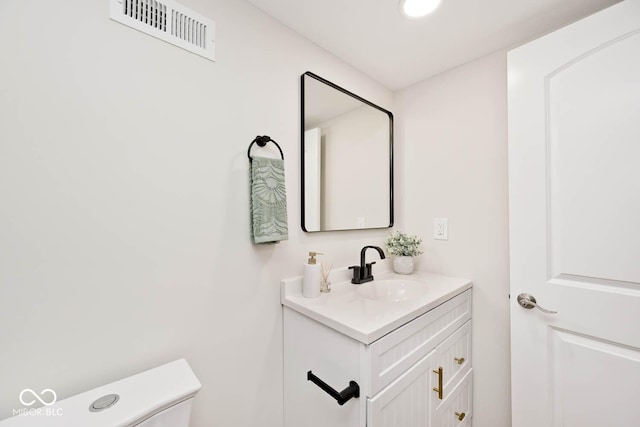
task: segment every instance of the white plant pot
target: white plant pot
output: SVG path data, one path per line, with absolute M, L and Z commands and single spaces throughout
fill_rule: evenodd
M 399 274 L 406 274 L 404 275 L 412 274 L 414 270 L 414 261 L 412 256 L 395 256 L 394 258 L 393 265 L 394 271 Z

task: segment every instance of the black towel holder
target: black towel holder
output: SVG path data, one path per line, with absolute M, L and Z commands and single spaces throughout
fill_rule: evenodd
M 350 381 L 349 385 L 343 390 L 339 392 L 334 389 L 322 380 L 312 373 L 311 370 L 307 372 L 307 380 L 312 382 L 315 384 L 337 401 L 337 402 L 341 407 L 343 405 L 352 398 L 360 398 L 360 389 L 358 384 L 354 381 Z
M 252 147 L 254 143 L 257 143 L 259 147 L 263 147 L 269 142 L 273 142 L 276 146 L 280 152 L 282 160 L 284 160 L 284 157 L 283 152 L 281 148 L 278 143 L 269 136 L 265 135 L 264 136 L 260 136 L 258 135 L 251 143 L 248 148 L 247 154 L 250 162 L 253 160 L 250 153 Z

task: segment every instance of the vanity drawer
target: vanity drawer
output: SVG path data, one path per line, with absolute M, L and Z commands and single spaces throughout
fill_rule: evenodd
M 371 381 L 366 389 L 366 395 L 370 397 L 374 395 L 435 348 L 442 341 L 471 318 L 471 290 L 467 290 L 383 337 L 368 346 L 366 350 L 366 358 Z
M 471 367 L 471 321 L 469 320 L 438 346 L 433 357 L 433 367 L 434 371 L 432 378 L 431 389 L 440 387 L 439 378 L 442 375 L 442 399 L 440 399 L 438 392 L 432 391 L 432 404 L 436 409 L 452 393 L 455 386 Z
M 367 398 L 367 422 L 366 427 L 424 427 L 429 425 L 429 403 L 427 397 L 429 387 L 433 353 L 422 359 L 381 391 L 374 396 Z
M 439 406 L 431 409 L 431 421 L 430 425 L 441 427 L 470 427 L 472 424 L 472 369 L 469 369 L 467 372 L 451 391 L 451 392 Z

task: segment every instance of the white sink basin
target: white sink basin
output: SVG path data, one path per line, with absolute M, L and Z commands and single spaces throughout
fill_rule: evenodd
M 391 279 L 389 280 L 376 280 L 356 286 L 356 293 L 361 297 L 368 299 L 382 301 L 397 302 L 410 301 L 419 298 L 427 292 L 427 288 L 425 284 L 417 281 L 401 279 Z

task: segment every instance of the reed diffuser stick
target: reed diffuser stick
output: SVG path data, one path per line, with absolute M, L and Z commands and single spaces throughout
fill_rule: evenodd
M 328 264 L 328 266 L 323 261 L 321 264 L 321 280 L 322 278 L 321 287 L 321 292 L 326 293 L 330 292 L 330 285 L 329 278 L 332 268 L 332 264 Z

